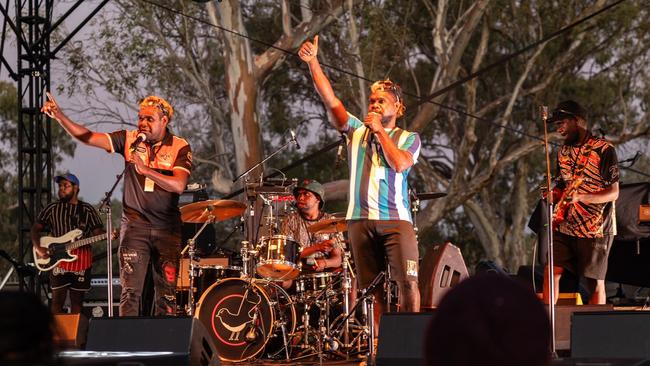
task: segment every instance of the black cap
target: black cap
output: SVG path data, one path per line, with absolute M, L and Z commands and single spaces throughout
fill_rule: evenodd
M 572 100 L 567 100 L 559 103 L 555 109 L 554 109 L 549 117 L 549 122 L 555 122 L 560 121 L 566 118 L 573 118 L 575 119 L 580 118 L 586 121 L 587 113 L 585 109 L 578 103 Z

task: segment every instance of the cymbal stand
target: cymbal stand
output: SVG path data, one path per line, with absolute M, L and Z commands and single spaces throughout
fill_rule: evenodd
M 392 303 L 393 287 L 394 285 L 391 279 L 390 267 L 391 266 L 387 265 L 385 273 L 384 284 L 383 284 L 385 296 L 386 304 L 386 311 L 388 312 L 392 312 Z M 388 263 L 388 260 L 386 259 L 386 263 Z
M 349 296 L 351 292 L 352 288 L 352 278 L 355 277 L 353 272 L 351 271 L 351 267 L 349 261 L 349 253 L 344 250 L 343 257 L 342 273 L 343 289 L 343 301 L 344 305 L 343 312 L 344 319 L 343 323 L 343 344 L 347 349 L 350 345 L 350 300 Z
M 386 275 L 385 271 L 381 271 L 365 289 L 361 290 L 361 296 L 356 301 L 354 306 L 350 310 L 343 322 L 343 323 L 351 317 L 359 306 L 363 305 L 365 316 L 363 330 L 367 337 L 368 341 L 368 345 L 367 364 L 369 365 L 374 364 L 375 352 L 373 340 L 375 324 L 374 323 L 374 301 L 375 299 L 374 292 L 379 285 L 386 279 Z
M 417 216 L 417 212 L 419 211 L 420 203 L 420 199 L 418 198 L 416 193 L 414 189 L 409 189 L 409 195 L 411 198 L 411 209 L 412 213 L 413 229 L 415 233 L 416 240 L 418 239 L 418 235 Z
M 112 234 L 112 214 L 111 199 L 113 192 L 124 175 L 128 166 L 126 165 L 120 174 L 116 176 L 116 180 L 111 188 L 108 192 L 105 192 L 105 196 L 102 201 L 98 211 L 106 214 L 107 237 L 106 241 L 107 247 L 107 289 L 108 311 L 108 317 L 113 317 L 113 281 L 112 277 L 113 269 L 112 271 L 113 264 L 112 259 L 113 255 Z
M 195 308 L 195 298 L 194 294 L 195 290 L 195 269 L 196 251 L 195 242 L 198 237 L 209 224 L 213 223 L 216 217 L 213 215 L 211 213 L 201 227 L 192 238 L 188 239 L 188 244 L 187 244 L 189 260 L 189 288 L 188 301 L 189 305 L 187 311 L 189 316 L 193 316 Z M 213 211 L 213 206 L 209 206 L 205 209 L 209 211 Z
M 254 255 L 257 254 L 257 251 L 251 249 L 250 242 L 244 239 L 241 243 L 241 247 L 240 251 L 242 259 L 242 265 L 243 277 L 247 278 L 252 276 L 252 267 L 251 262 Z

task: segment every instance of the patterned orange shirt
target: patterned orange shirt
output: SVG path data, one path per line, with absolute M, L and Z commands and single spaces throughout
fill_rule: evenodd
M 563 145 L 558 152 L 558 166 L 559 170 L 558 185 L 562 187 L 569 186 L 574 178 L 577 165 L 582 155 L 588 153 L 585 167 L 581 175 L 583 182 L 577 189 L 577 193 L 592 193 L 604 190 L 619 181 L 619 169 L 615 150 L 613 145 L 605 140 L 589 136 L 585 144 L 578 146 Z M 557 230 L 567 235 L 584 238 L 597 238 L 602 237 L 606 234 L 615 234 L 615 225 L 614 202 L 600 203 L 590 203 L 578 202 L 574 204 L 570 204 L 566 213 L 566 219 L 558 226 Z

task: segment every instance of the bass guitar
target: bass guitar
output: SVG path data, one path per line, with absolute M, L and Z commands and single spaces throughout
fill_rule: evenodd
M 35 248 L 32 247 L 35 265 L 40 271 L 48 271 L 61 262 L 71 262 L 77 259 L 77 255 L 70 253 L 75 249 L 107 239 L 108 235 L 107 233 L 79 240 L 83 233 L 81 229 L 74 229 L 63 235 L 58 237 L 45 236 L 40 238 L 40 246 L 46 248 L 48 253 L 48 257 L 42 257 L 38 255 Z M 113 237 L 114 239 L 117 233 L 114 231 Z

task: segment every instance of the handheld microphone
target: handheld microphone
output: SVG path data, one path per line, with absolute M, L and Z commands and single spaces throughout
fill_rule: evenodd
M 362 142 L 363 146 L 367 146 L 369 144 L 367 143 L 372 143 L 372 138 L 373 134 L 370 130 L 370 129 L 366 124 L 366 130 L 362 138 Z M 375 116 L 381 117 L 381 115 L 379 113 L 372 111 L 368 113 L 368 116 L 372 114 L 377 115 Z
M 144 133 L 140 132 L 137 136 L 136 140 L 132 143 L 129 149 L 132 154 L 135 150 L 136 150 L 138 145 L 142 142 L 146 141 L 146 136 Z
M 336 158 L 335 163 L 335 169 L 339 164 L 341 160 L 342 162 L 342 152 L 343 146 L 340 144 L 339 143 L 337 150 Z
M 293 142 L 296 144 L 296 148 L 299 149 L 301 148 L 298 141 L 297 141 L 295 132 L 294 131 L 290 129 L 289 131 L 292 137 L 291 140 Z

